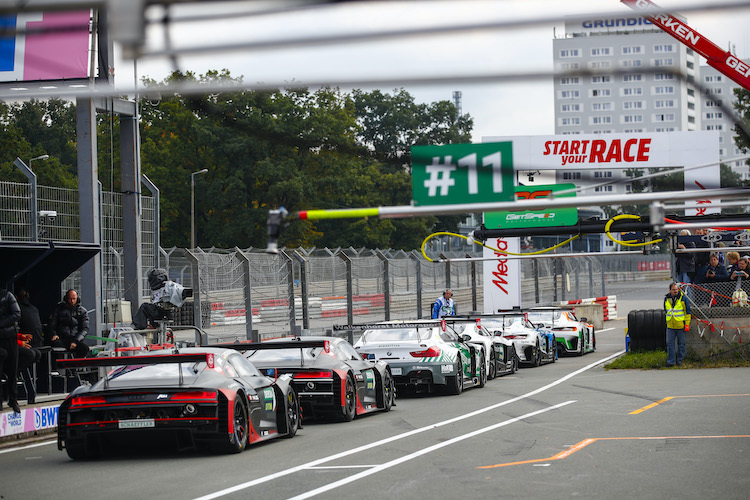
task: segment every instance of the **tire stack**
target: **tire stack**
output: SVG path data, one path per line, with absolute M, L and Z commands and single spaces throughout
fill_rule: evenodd
M 630 350 L 634 351 L 641 350 L 649 351 L 654 350 L 666 350 L 666 319 L 664 310 L 655 310 L 639 310 L 631 311 L 628 315 L 628 333 L 630 337 Z

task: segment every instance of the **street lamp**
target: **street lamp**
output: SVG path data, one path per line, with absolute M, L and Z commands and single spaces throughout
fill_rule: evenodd
M 208 169 L 204 169 L 191 173 L 191 250 L 196 249 L 195 236 L 195 196 L 194 192 L 195 180 L 195 176 L 200 174 L 204 174 L 208 172 Z
M 28 165 L 31 170 L 32 167 L 32 162 L 38 160 L 45 160 L 49 159 L 49 155 L 48 154 L 44 154 L 30 159 Z

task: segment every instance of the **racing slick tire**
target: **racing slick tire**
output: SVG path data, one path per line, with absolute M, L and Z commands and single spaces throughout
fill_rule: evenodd
M 447 389 L 449 394 L 454 395 L 460 395 L 463 390 L 463 366 L 459 355 L 456 368 L 456 376 L 447 377 Z
M 487 373 L 486 363 L 486 359 L 484 351 L 481 351 L 480 358 L 480 371 L 478 387 L 483 388 L 486 384 L 488 378 Z
M 579 350 L 576 354 L 578 355 L 576 356 L 582 356 L 586 353 L 585 348 L 584 337 L 582 333 L 579 336 Z
M 516 373 L 518 371 L 520 363 L 520 360 L 516 352 L 513 353 L 511 369 L 509 373 L 512 374 Z
M 73 440 L 67 440 L 65 444 L 66 451 L 69 457 L 74 460 L 84 460 L 90 457 L 89 456 L 86 447 L 85 439 L 77 439 Z
M 490 354 L 489 371 L 487 374 L 487 380 L 491 380 L 497 377 L 497 364 L 496 357 L 494 349 L 491 349 Z
M 395 395 L 395 383 L 391 372 L 387 368 L 382 386 L 383 411 L 388 412 L 392 407 L 394 403 Z
M 595 329 L 592 329 L 592 351 L 596 351 L 596 334 Z
M 542 355 L 541 350 L 539 345 L 537 344 L 535 352 L 534 359 L 532 363 L 532 366 L 537 367 L 541 365 L 541 361 Z
M 553 337 L 550 350 L 551 352 L 549 353 L 551 357 L 551 363 L 555 363 L 557 359 L 557 341 L 555 337 L 553 335 Z
M 353 378 L 348 374 L 346 378 L 344 393 L 345 402 L 342 408 L 342 413 L 341 418 L 345 421 L 352 421 L 356 415 L 356 393 Z
M 247 446 L 249 438 L 249 426 L 247 409 L 242 400 L 244 396 L 239 392 L 235 398 L 233 408 L 233 432 L 226 437 L 222 447 L 224 452 L 232 454 L 242 452 Z
M 296 392 L 291 387 L 286 398 L 285 413 L 278 416 L 280 421 L 277 426 L 285 431 L 283 437 L 288 438 L 295 436 L 299 428 L 300 428 L 301 416 L 300 406 Z

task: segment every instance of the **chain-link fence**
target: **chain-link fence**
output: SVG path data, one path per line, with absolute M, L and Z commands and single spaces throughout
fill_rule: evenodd
M 683 284 L 684 293 L 689 300 L 692 310 L 692 314 L 698 318 L 722 318 L 745 317 L 750 316 L 750 302 L 748 298 L 750 294 L 750 280 L 738 278 L 736 280 L 722 281 L 708 283 L 690 284 Z

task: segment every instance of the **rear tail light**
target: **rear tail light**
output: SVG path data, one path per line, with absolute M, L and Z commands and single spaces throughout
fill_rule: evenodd
M 176 393 L 172 395 L 170 399 L 171 401 L 184 400 L 217 400 L 217 391 L 191 391 L 187 392 Z
M 373 360 L 374 359 L 374 355 L 372 355 L 369 353 L 360 352 L 360 356 L 365 360 L 370 359 L 370 357 L 371 355 Z
M 87 405 L 106 404 L 106 398 L 102 396 L 82 396 L 78 397 L 74 397 L 71 402 L 71 406 L 83 405 Z
M 311 379 L 328 378 L 332 378 L 332 371 L 312 371 L 310 372 L 301 372 L 294 375 L 294 379 Z
M 439 356 L 441 352 L 439 348 L 435 347 L 430 347 L 428 350 L 420 351 L 410 352 L 410 355 L 414 357 L 435 357 Z
M 505 338 L 510 339 L 516 339 L 516 338 L 520 339 L 524 339 L 528 336 L 524 334 L 514 334 L 512 335 L 504 335 Z
M 573 332 L 577 331 L 577 328 L 573 327 L 556 327 L 551 329 L 554 331 L 563 331 Z

